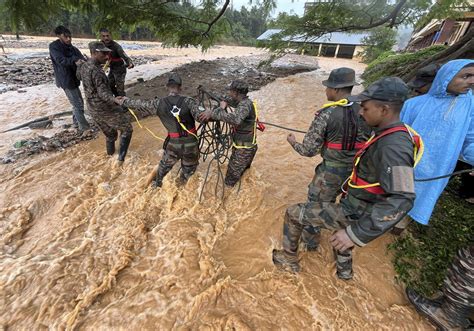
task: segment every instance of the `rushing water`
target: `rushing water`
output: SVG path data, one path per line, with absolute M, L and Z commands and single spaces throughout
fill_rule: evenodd
M 212 174 L 201 204 L 198 198 L 207 164 L 201 164 L 195 176 L 182 189 L 175 186 L 178 166 L 168 175 L 162 189 L 153 190 L 146 188 L 147 178 L 159 160 L 161 143 L 136 126 L 130 152 L 122 169 L 115 166 L 115 158 L 105 157 L 104 138 L 81 144 L 60 153 L 38 157 L 30 164 L 2 166 L 0 188 L 0 326 L 8 330 L 44 329 L 107 329 L 292 330 L 323 329 L 368 330 L 383 329 L 426 330 L 432 328 L 407 303 L 401 286 L 395 283 L 393 268 L 385 247 L 392 238 L 388 235 L 355 252 L 355 279 L 347 282 L 337 279 L 327 231 L 319 251 L 301 254 L 302 273 L 295 275 L 276 270 L 271 263 L 271 250 L 280 245 L 284 211 L 290 204 L 305 201 L 308 183 L 319 158 L 304 158 L 297 155 L 286 142 L 287 132 L 270 127 L 259 136 L 259 150 L 252 168 L 243 178 L 241 189 L 227 190 L 224 202 L 214 196 L 213 187 L 217 177 Z M 251 95 L 259 103 L 262 120 L 306 130 L 317 106 L 325 102 L 324 92 L 320 87 L 321 77 L 313 72 L 279 79 Z M 162 136 L 165 132 L 156 117 L 144 121 Z

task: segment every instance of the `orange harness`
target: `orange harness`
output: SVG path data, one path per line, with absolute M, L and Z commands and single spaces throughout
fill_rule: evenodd
M 360 160 L 365 151 L 378 140 L 383 137 L 393 133 L 401 131 L 406 132 L 411 136 L 414 146 L 414 152 L 415 166 L 417 165 L 423 153 L 424 148 L 422 140 L 420 136 L 410 127 L 406 125 L 391 128 L 386 130 L 377 136 L 373 135 L 363 146 L 356 154 L 354 158 L 353 168 L 351 176 L 348 178 L 347 183 L 349 187 L 359 189 L 363 189 L 373 194 L 386 194 L 382 187 L 381 189 L 380 183 L 369 183 L 357 176 L 357 171 Z

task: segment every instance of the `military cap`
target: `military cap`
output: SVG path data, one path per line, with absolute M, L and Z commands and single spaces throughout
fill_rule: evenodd
M 112 50 L 106 47 L 102 42 L 98 41 L 94 41 L 89 43 L 89 48 L 91 52 L 94 51 L 107 52 L 111 52 Z
M 376 100 L 392 102 L 404 102 L 408 97 L 409 93 L 409 89 L 407 85 L 400 78 L 396 77 L 387 77 L 376 81 L 366 88 L 363 92 L 358 95 L 349 96 L 347 100 L 354 102 L 360 102 L 369 100 L 373 99 Z
M 415 77 L 407 83 L 408 86 L 415 89 L 420 88 L 433 82 L 438 70 L 439 70 L 439 65 L 435 64 L 430 64 L 418 70 Z
M 171 74 L 168 79 L 167 85 L 177 85 L 181 86 L 182 84 L 182 80 L 180 76 L 176 73 L 171 73 Z
M 235 80 L 231 82 L 227 87 L 228 90 L 232 90 L 236 91 L 241 94 L 247 94 L 249 90 L 249 87 L 247 83 L 241 80 Z
M 321 83 L 325 86 L 331 88 L 339 88 L 350 87 L 355 85 L 359 85 L 355 80 L 355 72 L 352 68 L 342 67 L 332 70 L 327 80 L 325 80 Z

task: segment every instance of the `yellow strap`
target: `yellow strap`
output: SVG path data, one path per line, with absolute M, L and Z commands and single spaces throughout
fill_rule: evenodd
M 414 145 L 414 166 L 415 168 L 421 159 L 424 152 L 424 145 L 423 141 L 421 137 L 414 129 L 409 126 L 405 124 L 405 126 L 408 130 L 408 132 L 410 135 L 413 141 Z M 350 187 L 358 189 L 362 189 L 371 187 L 380 186 L 380 183 L 375 183 L 364 185 L 355 185 L 351 183 L 351 180 L 353 176 L 354 172 L 353 170 L 347 182 Z M 414 136 L 418 136 L 420 140 L 420 147 L 417 146 L 413 137 Z M 355 161 L 354 166 L 357 166 L 360 160 L 361 156 L 358 156 Z M 375 136 L 376 135 L 372 135 L 368 141 L 367 142 L 367 143 L 371 141 Z
M 110 58 L 109 60 L 106 60 L 108 61 L 104 64 L 103 69 L 105 72 L 109 67 L 111 62 Z
M 348 104 L 350 102 L 346 99 L 342 99 L 334 102 L 327 103 L 322 106 L 322 108 L 326 108 L 336 106 L 344 106 Z
M 254 146 L 249 146 L 237 145 L 234 143 L 233 142 L 233 147 L 239 149 L 248 149 L 253 148 L 255 147 L 256 143 L 257 131 L 258 111 L 257 104 L 255 100 L 254 99 L 253 104 L 255 111 L 255 118 L 253 132 L 253 136 L 252 143 Z
M 144 128 L 146 130 L 155 138 L 162 141 L 164 141 L 166 140 L 156 135 L 147 127 L 141 124 L 138 118 L 132 109 L 128 108 L 127 108 L 128 110 L 132 115 L 135 119 L 137 123 L 140 128 Z
M 197 140 L 199 140 L 198 136 L 192 132 L 188 130 L 180 120 L 180 119 L 179 115 L 174 115 L 177 120 L 177 121 L 182 128 L 189 134 L 193 135 Z
M 416 167 L 420 161 L 423 155 L 424 151 L 424 143 L 420 135 L 412 128 L 409 125 L 405 124 L 414 142 L 413 136 L 415 135 L 419 137 L 420 145 L 419 150 L 415 143 L 414 152 L 414 161 L 415 159 L 414 167 Z

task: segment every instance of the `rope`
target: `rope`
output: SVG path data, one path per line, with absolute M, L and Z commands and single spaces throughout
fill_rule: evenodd
M 221 166 L 223 164 L 229 160 L 229 153 L 232 146 L 231 132 L 231 126 L 226 123 L 218 121 L 211 121 L 206 123 L 201 124 L 198 129 L 199 145 L 199 149 L 203 162 L 210 158 L 210 161 L 205 176 L 199 197 L 199 201 L 201 201 L 205 187 L 208 181 L 210 170 L 213 163 L 215 163 L 217 168 L 217 180 L 214 189 L 215 196 L 217 196 L 218 191 L 221 191 L 221 199 L 223 199 L 225 187 L 224 182 L 224 175 Z M 198 89 L 198 93 L 199 107 L 206 109 L 213 109 L 219 106 L 218 102 L 222 99 L 205 90 L 200 86 Z
M 467 170 L 462 170 L 458 171 L 448 174 L 440 176 L 430 178 L 416 179 L 414 180 L 417 182 L 423 182 L 436 180 L 449 177 L 453 177 L 464 173 L 469 173 L 474 171 L 473 169 L 465 169 Z
M 133 110 L 129 108 L 127 108 L 128 110 L 132 115 L 135 119 L 139 127 L 144 129 L 146 130 L 155 138 L 162 141 L 165 141 L 165 139 L 158 136 L 147 127 L 141 124 L 137 116 Z
M 286 127 L 279 125 L 267 122 L 258 121 L 261 123 L 265 125 L 267 125 L 277 127 L 286 130 L 301 133 L 306 133 L 308 132 L 304 131 L 287 127 Z

